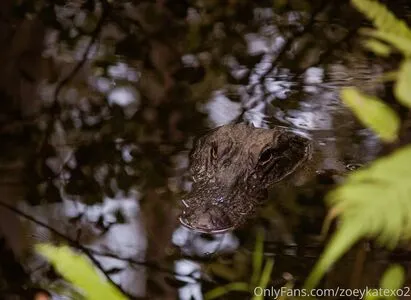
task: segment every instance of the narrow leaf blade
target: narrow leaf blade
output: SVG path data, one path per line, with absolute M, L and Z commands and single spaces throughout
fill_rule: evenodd
M 406 56 L 411 56 L 411 38 L 400 36 L 394 33 L 365 29 L 364 29 L 360 31 L 360 33 L 380 39 L 390 44 L 396 48 L 400 51 Z
M 411 108 L 411 59 L 408 59 L 402 62 L 398 75 L 398 79 L 395 85 L 394 91 L 397 98 L 400 103 L 407 107 Z
M 47 244 L 40 244 L 36 246 L 37 252 L 46 257 L 60 274 L 75 286 L 83 291 L 88 300 L 94 300 L 106 299 L 119 300 L 126 300 L 126 298 L 108 282 L 103 279 L 96 271 L 91 263 L 84 257 L 74 252 L 67 246 L 62 246 L 58 247 Z
M 370 128 L 383 140 L 387 142 L 393 142 L 397 137 L 400 126 L 400 120 L 396 113 L 387 105 L 378 98 L 377 97 L 369 96 L 361 92 L 354 88 L 344 88 L 341 93 L 342 100 L 355 114 L 363 124 Z
M 380 56 L 387 57 L 391 54 L 391 47 L 375 39 L 368 39 L 364 44 L 365 47 L 369 50 Z

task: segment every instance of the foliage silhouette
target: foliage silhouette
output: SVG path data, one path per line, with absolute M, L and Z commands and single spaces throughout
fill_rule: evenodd
M 58 272 L 62 274 L 64 278 L 82 291 L 86 299 L 93 300 L 107 299 L 114 300 L 126 300 L 125 296 L 107 281 L 104 280 L 97 272 L 94 268 L 91 262 L 87 261 L 87 259 L 78 254 L 74 253 L 68 246 L 60 246 L 58 247 L 47 244 L 40 244 L 35 247 L 37 251 L 48 259 Z
M 351 108 L 358 118 L 368 127 L 374 130 L 382 140 L 389 142 L 395 141 L 398 135 L 398 132 L 400 128 L 400 120 L 395 111 L 376 96 L 368 96 L 354 88 L 343 88 L 341 94 L 341 98 L 346 105 Z
M 244 282 L 238 281 L 229 283 L 223 286 L 219 286 L 212 290 L 207 292 L 204 297 L 208 300 L 215 299 L 220 297 L 228 293 L 233 292 L 246 292 L 253 296 L 253 291 L 255 287 L 265 289 L 270 279 L 270 278 L 274 264 L 274 258 L 268 258 L 265 263 L 263 269 L 264 251 L 263 245 L 264 239 L 263 231 L 259 229 L 257 236 L 252 258 L 252 275 L 249 282 Z M 254 300 L 263 299 L 263 295 L 255 295 L 251 298 Z
M 391 249 L 397 246 L 400 242 L 411 238 L 411 190 L 409 184 L 411 177 L 411 146 L 405 146 L 389 156 L 379 159 L 366 168 L 350 174 L 344 184 L 328 195 L 327 202 L 332 207 L 324 228 L 328 228 L 331 219 L 338 216 L 340 221 L 338 229 L 333 235 L 323 254 L 306 281 L 305 287 L 314 288 L 328 269 L 354 244 L 362 238 L 373 238 L 380 244 Z M 411 49 L 411 30 L 403 21 L 398 19 L 382 5 L 375 1 L 363 0 L 352 0 L 353 4 L 370 19 L 377 28 L 377 31 L 365 31 L 372 36 L 380 38 L 398 48 L 405 56 L 399 71 L 395 85 L 395 91 L 399 102 L 411 108 L 410 96 L 410 67 L 408 55 Z M 350 106 L 362 122 L 376 131 L 383 140 L 390 142 L 395 141 L 399 128 L 399 116 L 378 98 L 372 98 L 363 94 L 352 88 L 342 90 L 342 96 L 346 104 Z

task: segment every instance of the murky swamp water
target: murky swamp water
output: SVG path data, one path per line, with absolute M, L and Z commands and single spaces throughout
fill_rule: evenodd
M 124 221 L 115 225 L 103 235 L 93 239 L 103 229 L 82 224 L 91 230 L 89 235 L 80 236 L 81 243 L 103 252 L 115 252 L 118 257 L 131 258 L 139 263 L 131 264 L 127 261 L 102 255 L 98 257 L 107 268 L 122 268 L 112 277 L 132 294 L 160 299 L 178 297 L 183 300 L 202 299 L 205 292 L 226 283 L 250 278 L 250 264 L 258 230 L 264 231 L 264 255 L 275 259 L 270 284 L 278 289 L 292 279 L 298 285 L 302 283 L 321 253 L 325 242 L 321 238 L 320 233 L 326 210 L 323 200 L 328 191 L 344 180 L 346 174 L 374 160 L 381 153 L 382 145 L 372 132 L 361 125 L 347 108 L 342 105 L 339 95 L 341 86 L 356 86 L 372 94 L 384 95 L 384 85 L 374 80 L 385 70 L 380 60 L 356 49 L 358 44 L 349 51 L 336 47 L 326 63 L 317 63 L 332 45 L 322 48 L 322 38 L 316 38 L 314 29 L 311 38 L 316 46 L 302 56 L 298 50 L 308 41 L 303 39 L 289 46 L 287 59 L 279 60 L 287 41 L 281 34 L 282 26 L 274 21 L 272 8 L 256 8 L 253 12 L 259 29 L 244 35 L 247 56 L 259 57 L 259 62 L 250 67 L 240 63 L 235 56 L 236 45 L 219 58 L 236 83 L 219 84 L 219 73 L 210 75 L 207 93 L 201 88 L 191 90 L 193 101 L 184 99 L 185 93 L 167 94 L 165 100 L 158 95 L 160 88 L 147 84 L 153 74 L 141 72 L 125 58 L 118 58 L 105 74 L 89 74 L 87 85 L 104 97 L 110 107 L 117 106 L 105 120 L 115 120 L 96 134 L 91 130 L 78 139 L 82 141 L 102 136 L 108 138 L 110 149 L 105 143 L 85 151 L 93 154 L 84 161 L 85 166 L 99 155 L 99 150 L 121 152 L 122 161 L 104 161 L 113 168 L 93 169 L 99 176 L 104 173 L 115 174 L 128 189 L 129 176 L 138 181 L 139 187 L 128 193 L 119 193 L 108 196 L 112 182 L 102 180 L 104 204 L 83 205 L 69 196 L 60 204 L 26 209 L 72 236 L 78 235 L 78 228 L 65 221 L 82 213 L 88 222 L 105 226 L 119 219 L 118 209 L 122 209 Z M 212 235 L 195 233 L 177 223 L 181 196 L 190 190 L 191 181 L 187 173 L 188 154 L 194 137 L 210 129 L 231 122 L 246 122 L 258 127 L 286 126 L 309 136 L 315 145 L 311 160 L 296 174 L 277 184 L 271 189 L 268 200 L 261 208 L 256 216 L 234 232 Z M 329 272 L 322 283 L 322 287 L 333 288 L 337 286 L 351 287 L 376 286 L 389 261 L 399 261 L 409 269 L 408 260 L 404 253 L 390 254 L 382 250 L 371 251 L 369 243 L 364 242 L 356 246 Z M 98 120 L 90 118 L 89 124 L 82 123 L 83 107 L 93 106 L 86 101 L 68 102 L 67 106 L 79 106 L 68 113 L 74 121 L 72 137 L 82 130 L 89 130 Z M 186 54 L 181 59 L 190 67 L 212 56 L 213 48 L 210 53 Z M 301 26 L 298 13 L 291 11 L 281 14 L 289 27 Z M 330 40 L 337 41 L 350 29 L 345 22 L 333 29 Z M 70 149 L 61 152 L 72 171 L 81 163 L 76 153 L 76 163 L 70 159 Z M 250 295 L 243 293 L 229 293 L 223 299 L 248 299 Z M 45 86 L 42 91 L 45 101 L 50 98 L 52 88 Z M 331 19 L 322 20 L 319 16 L 318 25 L 340 21 Z M 145 94 L 134 86 L 147 83 Z M 75 96 L 67 97 L 74 100 L 80 91 L 71 91 Z M 249 78 L 246 84 L 237 82 L 245 77 Z M 226 36 L 215 28 L 217 37 Z M 158 282 L 166 278 L 166 288 Z M 105 108 L 101 108 L 101 113 L 104 119 Z M 65 136 L 66 132 L 62 129 L 60 135 Z M 295 61 L 301 61 L 296 68 Z M 75 185 L 72 190 L 81 189 Z M 37 262 L 31 267 L 38 268 Z

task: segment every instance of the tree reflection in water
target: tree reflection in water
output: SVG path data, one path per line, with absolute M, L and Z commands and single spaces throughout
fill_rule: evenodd
M 268 251 L 273 248 L 282 260 L 275 267 L 273 279 L 281 277 L 284 271 L 303 278 L 313 261 L 310 257 L 321 252 L 303 248 L 314 244 L 325 210 L 318 202 L 330 187 L 315 179 L 316 170 L 332 169 L 344 174 L 348 163 L 368 163 L 380 153 L 380 146 L 374 136 L 355 121 L 351 114 L 339 103 L 338 90 L 340 86 L 354 85 L 373 93 L 382 93 L 385 87 L 371 80 L 390 66 L 385 65 L 361 48 L 357 30 L 365 21 L 348 3 L 336 5 L 327 1 L 279 1 L 278 6 L 271 1 L 158 1 L 126 2 L 91 1 L 41 2 L 24 0 L 17 3 L 6 1 L 0 5 L 3 27 L 2 40 L 1 83 L 0 141 L 2 148 L 0 170 L 6 179 L 1 185 L 2 201 L 41 220 L 67 237 L 57 236 L 48 230 L 19 219 L 3 205 L 1 211 L 0 230 L 18 258 L 3 259 L 0 266 L 4 279 L 4 290 L 21 292 L 22 282 L 13 281 L 5 268 L 5 260 L 12 261 L 16 269 L 23 261 L 23 255 L 32 243 L 39 238 L 91 248 L 103 255 L 95 256 L 102 264 L 102 272 L 115 281 L 120 289 L 131 295 L 162 299 L 175 299 L 180 288 L 180 299 L 189 299 L 184 289 L 198 279 L 205 291 L 231 279 L 229 273 L 215 273 L 216 265 L 232 264 L 242 254 L 250 256 L 256 227 L 265 225 Z M 186 173 L 187 157 L 193 138 L 211 128 L 234 121 L 248 121 L 259 127 L 288 126 L 309 133 L 318 145 L 316 162 L 303 174 L 293 179 L 292 188 L 285 183 L 276 187 L 271 200 L 257 218 L 238 231 L 213 238 L 201 236 L 178 227 L 179 199 L 189 189 L 190 181 Z M 55 274 L 33 257 L 23 264 L 30 267 L 20 277 L 29 286 L 38 282 L 57 283 Z M 397 6 L 405 18 L 409 7 L 399 2 Z M 192 297 L 200 298 L 201 292 L 197 284 Z M 200 267 L 209 274 L 197 279 Z M 288 248 L 296 245 L 301 247 L 297 254 Z M 327 284 L 331 286 L 340 280 L 333 277 Z M 238 271 L 239 278 L 249 276 Z

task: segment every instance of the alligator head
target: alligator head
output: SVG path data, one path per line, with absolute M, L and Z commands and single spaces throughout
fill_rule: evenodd
M 283 127 L 276 127 L 272 129 L 255 128 L 244 124 L 232 124 L 219 127 L 198 138 L 190 154 L 190 170 L 193 181 L 192 191 L 186 195 L 182 202 L 184 206 L 180 221 L 183 225 L 196 231 L 208 233 L 219 233 L 236 228 L 253 215 L 258 205 L 267 198 L 267 191 L 269 187 L 295 171 L 309 156 L 311 152 L 311 145 L 310 140 Z

